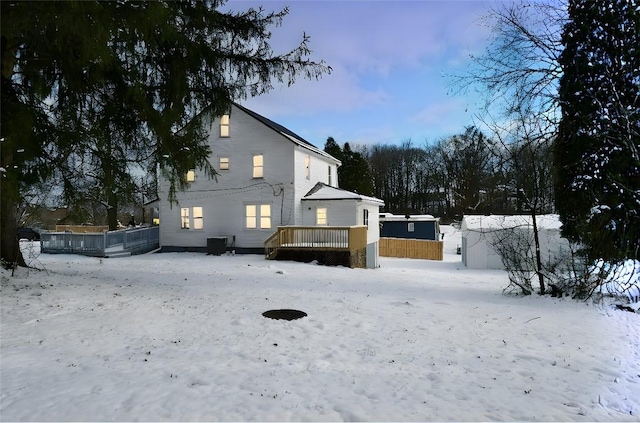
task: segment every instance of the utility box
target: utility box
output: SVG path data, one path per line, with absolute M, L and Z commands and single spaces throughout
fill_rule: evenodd
M 220 255 L 226 253 L 226 249 L 227 237 L 218 237 L 216 238 L 207 238 L 207 255 Z

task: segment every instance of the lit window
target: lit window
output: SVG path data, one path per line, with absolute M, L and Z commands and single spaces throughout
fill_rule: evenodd
M 409 222 L 408 225 L 408 232 L 414 232 L 414 222 Z
M 187 172 L 187 177 L 186 175 L 187 182 L 194 182 L 195 180 L 195 171 L 196 170 L 192 169 Z
M 220 117 L 220 137 L 228 137 L 230 136 L 229 117 L 229 116 L 230 115 L 226 114 Z
M 316 213 L 316 224 L 319 225 L 327 225 L 327 208 L 317 208 Z
M 184 229 L 189 229 L 189 209 L 187 208 L 181 208 L 181 228 Z
M 257 226 L 257 207 L 254 205 L 246 205 L 245 209 L 246 211 L 246 228 L 251 229 L 255 229 Z
M 310 155 L 307 155 L 305 158 L 305 173 L 306 179 L 310 179 Z
M 328 185 L 331 186 L 332 186 L 332 170 L 330 164 L 328 167 Z
M 259 229 L 271 229 L 272 225 L 271 220 L 271 205 L 267 204 L 263 204 L 259 205 L 245 205 L 246 225 L 246 229 L 257 229 L 259 224 Z
M 198 230 L 204 229 L 203 228 L 203 208 L 201 207 L 193 207 L 193 229 Z
M 253 178 L 262 178 L 263 176 L 263 155 L 254 155 L 253 158 Z
M 220 160 L 219 166 L 220 170 L 229 170 L 229 158 L 221 157 Z
M 363 225 L 368 226 L 369 222 L 369 213 L 368 209 L 364 209 L 363 212 Z
M 263 229 L 270 229 L 271 227 L 271 206 L 269 205 L 261 205 L 260 208 L 260 228 Z

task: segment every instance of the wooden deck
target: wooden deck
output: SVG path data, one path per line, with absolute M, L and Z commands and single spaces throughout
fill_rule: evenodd
M 264 242 L 266 259 L 279 259 L 309 262 L 316 259 L 320 264 L 343 265 L 351 267 L 366 267 L 367 226 L 336 227 L 282 226 Z

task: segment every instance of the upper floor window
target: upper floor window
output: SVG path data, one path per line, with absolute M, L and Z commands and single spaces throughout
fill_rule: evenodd
M 310 162 L 311 158 L 310 155 L 306 155 L 305 160 L 305 176 L 308 181 L 310 178 Z
M 414 222 L 408 222 L 408 229 L 407 227 L 408 232 L 414 232 Z
M 363 225 L 368 226 L 369 224 L 369 211 L 368 209 L 364 209 L 363 212 Z
M 192 169 L 188 171 L 186 177 L 187 182 L 194 182 L 195 180 L 195 171 L 196 170 Z
M 253 178 L 263 178 L 263 155 L 254 155 L 253 158 Z
M 219 169 L 222 170 L 229 170 L 229 158 L 227 157 L 220 157 L 219 162 Z
M 317 208 L 316 211 L 316 225 L 327 225 L 327 208 Z
M 331 186 L 332 186 L 332 169 L 330 164 L 328 167 L 328 185 Z
M 227 114 L 226 114 L 220 117 L 220 137 L 229 137 L 230 135 L 229 115 Z

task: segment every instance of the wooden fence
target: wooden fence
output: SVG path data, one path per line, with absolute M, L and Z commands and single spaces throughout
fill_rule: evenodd
M 390 238 L 380 238 L 379 248 L 380 256 L 387 257 L 392 257 L 436 260 L 443 260 L 443 241 L 422 240 L 414 239 Z

